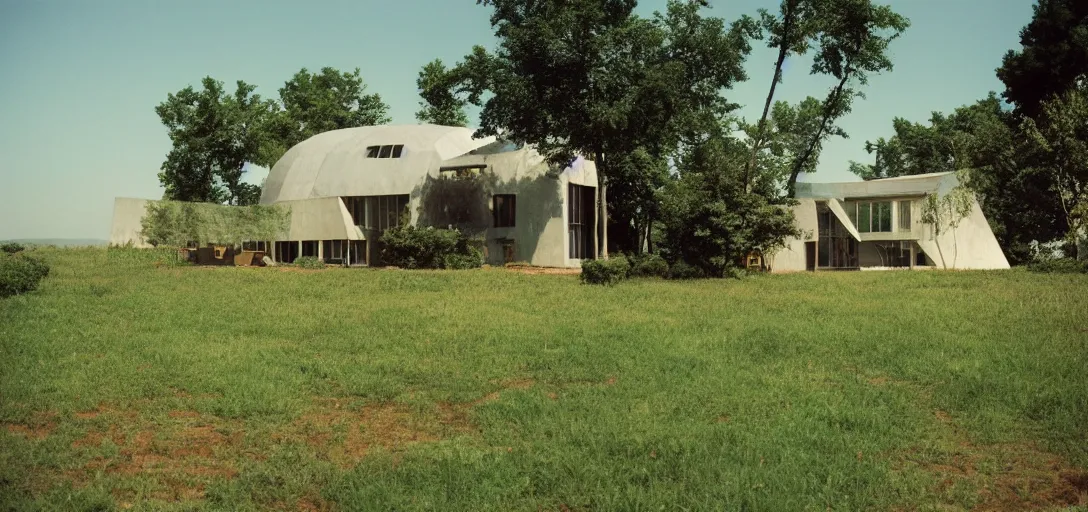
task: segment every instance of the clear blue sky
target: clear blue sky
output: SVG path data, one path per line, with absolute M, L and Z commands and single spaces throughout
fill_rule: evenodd
M 360 68 L 370 91 L 379 93 L 389 105 L 394 123 L 413 123 L 418 101 L 415 79 L 420 66 L 437 57 L 454 63 L 475 44 L 492 45 L 488 9 L 471 0 L 359 0 L 338 2 L 208 1 L 166 2 L 135 0 L 61 1 L 0 0 L 0 238 L 108 238 L 114 196 L 160 198 L 162 193 L 156 174 L 171 144 L 153 109 L 166 95 L 209 75 L 229 83 L 239 79 L 258 85 L 259 94 L 274 97 L 285 80 L 302 67 Z M 894 0 L 892 7 L 912 20 L 912 27 L 891 47 L 895 71 L 871 80 L 867 96 L 841 124 L 852 137 L 827 144 L 814 181 L 853 180 L 846 169 L 850 160 L 871 161 L 863 148 L 865 140 L 889 135 L 895 115 L 923 122 L 933 110 L 947 111 L 1002 88 L 994 73 L 1005 51 L 1018 46 L 1018 30 L 1030 20 L 1032 0 Z M 741 114 L 753 119 L 760 114 L 775 56 L 761 44 L 747 62 L 750 79 L 727 94 L 730 100 L 746 105 Z M 790 63 L 777 99 L 796 101 L 808 95 L 823 96 L 829 80 L 808 76 L 808 62 L 801 59 Z M 761 7 L 774 8 L 778 0 L 713 0 L 711 14 L 730 20 Z M 665 0 L 642 0 L 639 9 L 644 15 L 663 8 Z

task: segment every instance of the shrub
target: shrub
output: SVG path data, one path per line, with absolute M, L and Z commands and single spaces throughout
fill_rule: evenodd
M 321 260 L 312 256 L 301 256 L 294 261 L 294 265 L 306 269 L 324 269 L 327 265 Z
M 3 243 L 5 244 L 0 245 L 0 250 L 6 253 L 11 254 L 17 253 L 25 250 L 25 247 L 21 244 L 15 242 Z
M 456 269 L 477 268 L 482 265 L 482 252 L 474 245 L 478 242 L 466 237 L 458 230 L 439 229 L 430 227 L 423 228 L 412 226 L 403 226 L 390 229 L 383 234 L 381 241 L 384 245 L 381 256 L 385 264 L 408 269 Z
M 612 285 L 627 278 L 631 267 L 626 257 L 619 255 L 606 260 L 582 260 L 582 271 L 580 275 L 581 281 L 586 284 Z
M 1028 269 L 1035 272 L 1048 273 L 1088 273 L 1088 261 L 1080 261 L 1069 258 L 1042 260 L 1028 264 Z
M 642 254 L 640 255 L 631 255 L 629 259 L 631 263 L 631 269 L 629 273 L 630 277 L 659 277 L 664 278 L 668 276 L 669 272 L 669 267 L 667 262 L 660 256 L 656 254 Z
M 46 263 L 39 259 L 19 254 L 15 255 L 0 256 L 0 298 L 22 294 L 35 290 L 42 279 L 48 275 L 50 269 Z
M 705 273 L 701 268 L 681 261 L 679 261 L 672 264 L 669 268 L 668 279 L 696 279 L 706 277 Z

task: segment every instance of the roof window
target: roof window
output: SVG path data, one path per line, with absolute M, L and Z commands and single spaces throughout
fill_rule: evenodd
M 367 149 L 366 158 L 400 158 L 403 154 L 404 144 L 399 144 L 395 145 L 368 146 Z

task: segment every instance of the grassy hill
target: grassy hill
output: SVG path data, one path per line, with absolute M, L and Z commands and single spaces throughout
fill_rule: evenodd
M 530 275 L 499 269 L 442 272 L 344 269 L 174 267 L 153 260 L 151 251 L 37 250 L 54 268 L 35 294 L 0 301 L 0 508 L 107 508 L 251 510 L 283 509 L 400 510 L 778 510 L 1047 509 L 1088 502 L 1088 276 L 1031 274 L 1025 271 L 813 273 L 693 282 L 638 280 L 607 288 L 580 285 L 576 276 Z

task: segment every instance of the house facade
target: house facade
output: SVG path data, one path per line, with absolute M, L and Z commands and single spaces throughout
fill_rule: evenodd
M 837 183 L 798 183 L 795 197 L 799 203 L 792 207 L 801 236 L 787 241 L 787 246 L 766 259 L 773 272 L 890 268 L 1008 269 L 1009 265 L 977 201 L 971 198 L 970 212 L 954 229 L 947 224 L 938 232 L 933 225 L 922 222 L 922 203 L 931 193 L 943 198 L 960 184 L 955 173 L 936 173 L 857 182 Z
M 554 169 L 531 147 L 520 147 L 492 138 L 474 138 L 470 128 L 429 125 L 386 125 L 335 130 L 318 134 L 294 146 L 274 165 L 262 187 L 261 205 L 283 205 L 291 210 L 290 228 L 280 239 L 255 243 L 277 262 L 292 262 L 300 256 L 312 256 L 334 264 L 381 266 L 381 234 L 404 223 L 456 229 L 483 240 L 486 261 L 494 265 L 517 261 L 547 267 L 578 267 L 584 258 L 592 258 L 596 250 L 595 205 L 597 178 L 595 163 L 580 157 L 565 169 Z M 110 243 L 143 245 L 138 229 L 147 200 L 117 198 Z

